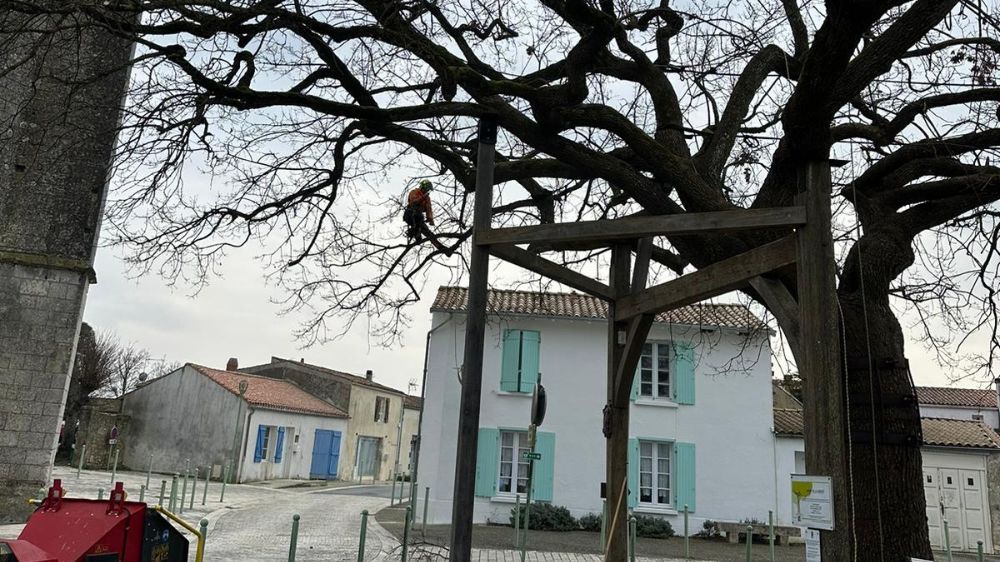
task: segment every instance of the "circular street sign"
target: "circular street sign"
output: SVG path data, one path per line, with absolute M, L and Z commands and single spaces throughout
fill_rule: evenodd
M 533 425 L 540 426 L 545 418 L 547 398 L 545 390 L 542 384 L 540 382 L 535 385 L 535 387 L 532 399 L 531 414 L 531 422 Z

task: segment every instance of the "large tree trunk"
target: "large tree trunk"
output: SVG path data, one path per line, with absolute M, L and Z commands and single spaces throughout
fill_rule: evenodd
M 853 504 L 851 508 L 859 561 L 886 562 L 908 562 L 911 557 L 931 559 L 921 469 L 921 424 L 915 393 L 904 354 L 904 336 L 899 322 L 889 306 L 888 285 L 914 260 L 909 239 L 899 230 L 880 229 L 869 233 L 851 251 L 846 261 L 839 291 L 845 334 L 845 365 L 848 374 L 849 460 L 852 466 Z

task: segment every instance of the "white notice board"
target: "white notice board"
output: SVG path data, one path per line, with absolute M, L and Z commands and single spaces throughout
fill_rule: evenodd
M 830 476 L 819 476 L 792 474 L 791 480 L 793 524 L 797 526 L 825 530 L 834 530 L 834 522 L 832 483 Z
M 821 562 L 820 530 L 812 529 L 803 529 L 803 534 L 805 541 L 805 558 L 806 562 Z

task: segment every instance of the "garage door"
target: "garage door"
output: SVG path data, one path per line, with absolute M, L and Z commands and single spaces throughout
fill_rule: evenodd
M 950 545 L 953 550 L 975 551 L 978 541 L 982 540 L 988 551 L 992 547 L 987 534 L 987 516 L 984 499 L 985 481 L 983 471 L 936 468 L 924 467 L 924 486 L 928 524 L 932 548 L 943 549 L 945 545 L 944 536 L 944 520 L 948 521 Z

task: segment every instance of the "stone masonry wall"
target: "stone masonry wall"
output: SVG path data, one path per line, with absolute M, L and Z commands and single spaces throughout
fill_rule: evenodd
M 24 499 L 49 482 L 88 283 L 94 276 L 92 267 L 119 118 L 119 109 L 128 79 L 129 44 L 113 37 L 84 18 L 26 17 L 6 8 L 0 11 L 0 522 L 22 519 L 28 511 Z M 59 0 L 38 0 L 37 6 L 65 7 Z M 53 31 L 59 25 L 66 31 Z

